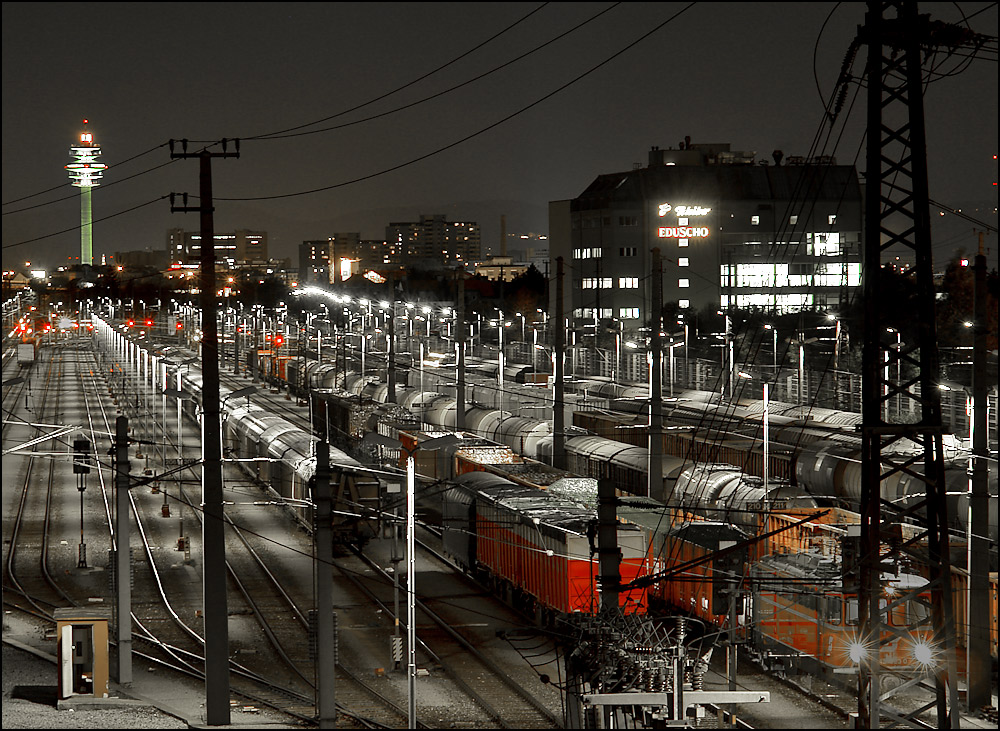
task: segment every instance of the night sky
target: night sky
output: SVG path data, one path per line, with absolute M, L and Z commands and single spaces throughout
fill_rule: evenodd
M 215 160 L 216 232 L 240 228 L 268 231 L 272 256 L 295 256 L 297 243 L 357 230 L 366 238 L 383 238 L 385 224 L 434 213 L 480 222 L 484 246 L 497 246 L 502 213 L 511 233 L 547 233 L 547 203 L 579 195 L 596 176 L 645 164 L 650 146 L 675 147 L 688 135 L 693 142 L 724 142 L 768 160 L 775 148 L 789 155 L 833 154 L 841 164 L 864 164 L 865 97 L 854 83 L 832 136 L 821 122 L 843 58 L 864 17 L 864 3 L 803 3 L 492 3 L 3 3 L 3 263 L 56 266 L 79 254 L 79 197 L 63 170 L 85 117 L 110 167 L 94 196 L 94 259 L 117 250 L 163 249 L 168 228 L 198 229 L 197 214 L 170 214 L 167 193 L 198 192 L 198 161 L 170 161 L 166 140 L 242 138 L 241 159 Z M 972 213 L 996 227 L 997 69 L 996 40 L 981 59 L 942 58 L 925 97 L 931 198 Z M 960 24 L 964 12 L 973 31 L 997 36 L 996 3 L 920 3 L 936 19 Z M 936 258 L 974 247 L 973 224 L 935 214 Z M 539 51 L 457 90 L 394 113 L 388 113 L 470 80 L 540 46 L 604 10 L 605 14 Z M 298 132 L 360 122 L 340 129 L 279 139 L 250 139 L 325 119 Z M 445 65 L 513 25 L 499 37 L 402 91 L 356 109 Z M 856 77 L 864 74 L 864 48 L 853 65 Z M 285 196 L 321 188 L 329 190 L 266 200 L 224 200 Z M 624 48 L 614 60 L 570 83 Z M 523 112 L 515 114 L 567 84 L 566 88 Z

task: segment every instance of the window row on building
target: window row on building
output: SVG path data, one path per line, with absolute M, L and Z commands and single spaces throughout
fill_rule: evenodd
M 730 152 L 728 144 L 686 144 L 680 150 L 652 148 L 648 167 L 599 175 L 577 198 L 549 202 L 550 257 L 574 260 L 566 272 L 573 284 L 564 288 L 563 310 L 586 320 L 593 317 L 593 289 L 601 292 L 601 308 L 613 318 L 637 319 L 652 306 L 653 249 L 660 250 L 663 303 L 676 302 L 682 307 L 751 307 L 783 311 L 826 306 L 850 297 L 861 283 L 862 196 L 856 169 L 829 158 L 804 159 L 796 164 L 756 160 L 752 153 Z

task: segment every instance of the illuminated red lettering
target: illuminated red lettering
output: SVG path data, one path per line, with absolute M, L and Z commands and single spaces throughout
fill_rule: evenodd
M 709 229 L 706 227 L 660 227 L 656 230 L 659 238 L 696 238 L 709 236 Z

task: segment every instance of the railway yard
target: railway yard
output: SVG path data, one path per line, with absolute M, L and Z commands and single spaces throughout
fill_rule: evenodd
M 314 612 L 318 571 L 332 573 L 336 636 L 336 724 L 343 728 L 405 728 L 412 687 L 418 727 L 434 728 L 658 727 L 680 719 L 649 703 L 590 706 L 580 698 L 595 693 L 747 693 L 683 706 L 679 717 L 696 727 L 846 728 L 857 708 L 854 595 L 843 579 L 842 553 L 860 496 L 856 414 L 772 402 L 768 455 L 763 453 L 761 400 L 720 401 L 716 394 L 684 390 L 664 406 L 663 489 L 648 488 L 648 420 L 629 385 L 595 381 L 570 388 L 564 468 L 553 468 L 552 391 L 511 369 L 506 385 L 485 361 L 468 361 L 463 429 L 456 429 L 455 363 L 399 368 L 389 388 L 379 371 L 354 372 L 350 357 L 326 362 L 305 347 L 294 360 L 265 355 L 221 372 L 226 570 L 228 604 L 228 657 L 233 726 L 315 726 L 319 683 Z M 117 546 L 116 419 L 127 417 L 133 685 L 112 684 L 112 696 L 137 698 L 192 726 L 205 725 L 200 399 L 202 384 L 196 345 L 177 337 L 151 342 L 106 311 L 85 317 L 66 312 L 72 326 L 35 341 L 30 359 L 22 338 L 5 336 L 3 358 L 4 728 L 34 725 L 7 719 L 8 706 L 39 671 L 12 678 L 21 648 L 53 658 L 57 653 L 56 612 L 105 613 L 117 627 L 114 568 Z M 314 534 L 317 441 L 329 445 L 334 504 L 332 563 L 318 562 Z M 597 514 L 610 484 L 619 507 L 610 531 L 621 558 L 618 584 L 604 584 Z M 882 664 L 908 669 L 924 635 L 883 640 Z M 415 556 L 407 557 L 403 515 L 408 454 L 415 464 Z M 415 587 L 415 682 L 408 671 L 406 610 L 411 560 Z M 906 505 L 916 488 L 904 478 L 884 488 L 883 499 Z M 996 707 L 997 573 L 991 575 L 993 686 Z M 949 508 L 956 537 L 965 530 L 969 504 L 958 494 Z M 967 573 L 953 576 L 956 617 L 963 617 Z M 918 708 L 928 701 L 919 683 L 898 702 Z M 991 475 L 991 540 L 996 548 L 996 470 Z M 962 669 L 967 649 L 960 619 L 954 652 Z M 900 587 L 921 577 L 901 569 L 886 585 Z M 956 461 L 947 478 L 960 485 L 966 469 Z M 990 727 L 973 712 L 961 718 L 967 727 Z M 900 608 L 904 614 L 925 611 L 919 599 Z M 767 695 L 768 705 L 748 701 L 751 694 Z

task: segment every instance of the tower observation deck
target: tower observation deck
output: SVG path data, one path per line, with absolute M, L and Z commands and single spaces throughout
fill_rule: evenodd
M 80 135 L 79 142 L 70 147 L 70 152 L 73 162 L 65 166 L 73 185 L 81 189 L 81 246 L 80 261 L 81 265 L 92 265 L 93 259 L 91 190 L 96 186 L 108 166 L 97 161 L 102 149 L 95 141 L 93 133 L 87 128 L 88 120 L 83 119 L 84 128 Z

